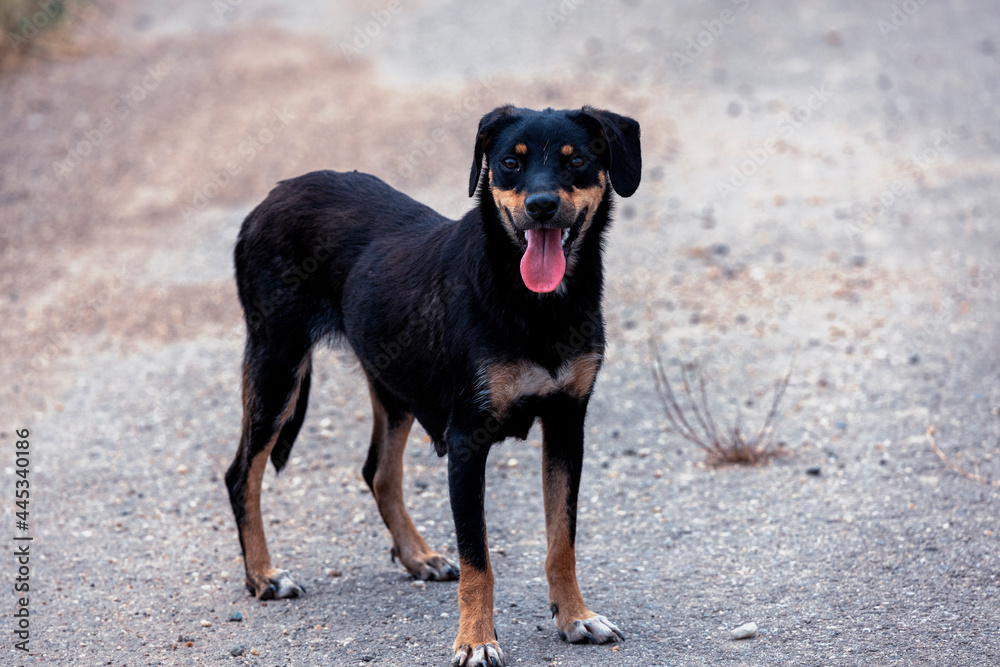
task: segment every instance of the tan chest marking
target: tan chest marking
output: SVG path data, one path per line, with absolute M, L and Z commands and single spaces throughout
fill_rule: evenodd
M 600 363 L 601 357 L 597 352 L 577 356 L 563 363 L 554 376 L 541 366 L 529 361 L 493 364 L 484 369 L 484 396 L 495 415 L 503 415 L 519 399 L 529 397 L 541 397 L 562 392 L 579 399 L 587 395 L 591 391 Z

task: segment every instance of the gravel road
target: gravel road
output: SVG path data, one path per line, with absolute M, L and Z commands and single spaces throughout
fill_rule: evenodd
M 415 584 L 389 557 L 390 540 L 360 473 L 371 427 L 365 382 L 348 354 L 330 349 L 316 358 L 310 413 L 286 471 L 265 476 L 264 511 L 272 553 L 309 591 L 303 598 L 259 603 L 244 592 L 240 552 L 222 477 L 235 449 L 240 420 L 239 367 L 243 333 L 230 256 L 240 221 L 278 179 L 321 168 L 366 170 L 453 218 L 471 206 L 465 190 L 478 117 L 498 104 L 563 108 L 591 104 L 634 116 L 642 123 L 644 175 L 637 195 L 620 203 L 607 250 L 609 353 L 591 404 L 578 533 L 579 578 L 589 605 L 618 624 L 628 637 L 621 645 L 573 646 L 560 641 L 546 607 L 539 431 L 492 452 L 487 505 L 498 632 L 510 665 L 1000 665 L 1000 8 L 991 0 L 760 2 L 755 0 L 459 3 L 428 0 L 146 2 L 100 2 L 70 26 L 74 48 L 0 72 L 0 535 L 3 546 L 0 663 L 14 665 L 444 665 L 457 627 L 456 583 Z M 721 422 L 759 425 L 774 384 L 795 361 L 776 434 L 787 454 L 762 467 L 709 467 L 701 450 L 669 431 L 649 373 L 651 339 L 679 386 L 681 364 L 695 364 L 706 378 L 708 401 Z M 404 486 L 413 518 L 432 546 L 455 553 L 444 466 L 415 427 Z M 30 536 L 29 654 L 15 649 L 18 604 L 15 536 Z M 17 528 L 15 440 L 30 431 L 28 530 Z M 751 639 L 731 640 L 729 631 L 751 621 L 759 628 Z M 960 473 L 946 466 L 930 447 L 933 440 Z

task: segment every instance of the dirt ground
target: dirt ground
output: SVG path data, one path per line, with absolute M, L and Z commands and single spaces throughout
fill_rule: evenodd
M 492 452 L 487 504 L 498 633 L 510 665 L 982 665 L 1000 663 L 1000 464 L 1000 10 L 992 0 L 797 3 L 784 0 L 456 3 L 414 0 L 281 2 L 96 2 L 70 26 L 73 49 L 23 60 L 0 74 L 0 503 L 3 549 L 0 663 L 15 665 L 447 665 L 457 624 L 456 583 L 415 584 L 389 557 L 389 538 L 360 474 L 371 427 L 364 382 L 347 352 L 327 350 L 317 358 L 309 416 L 286 471 L 265 477 L 264 510 L 272 554 L 309 592 L 299 599 L 259 603 L 244 592 L 239 546 L 222 478 L 235 449 L 240 417 L 238 378 L 243 332 L 230 255 L 241 219 L 281 179 L 319 168 L 366 170 L 453 218 L 470 206 L 466 186 L 477 119 L 498 104 L 564 108 L 591 104 L 634 116 L 642 124 L 644 179 L 635 197 L 620 201 L 606 256 L 609 353 L 591 404 L 578 536 L 579 578 L 590 607 L 614 620 L 628 637 L 620 646 L 573 646 L 560 641 L 547 611 L 538 432 Z M 773 384 L 795 360 L 777 433 L 788 454 L 759 468 L 708 468 L 701 451 L 667 429 L 650 374 L 651 339 L 677 382 L 680 364 L 697 363 L 707 378 L 709 400 L 721 420 L 759 424 Z M 414 429 L 405 488 L 412 516 L 432 546 L 455 553 L 443 463 Z M 16 541 L 30 534 L 30 655 L 16 650 Z M 17 528 L 15 433 L 30 431 L 29 530 Z M 752 620 L 760 629 L 752 640 L 731 641 L 729 630 Z M 967 476 L 948 468 L 930 447 L 930 427 L 943 454 Z

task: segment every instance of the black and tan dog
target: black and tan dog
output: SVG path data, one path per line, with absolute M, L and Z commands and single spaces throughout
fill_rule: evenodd
M 603 235 L 609 225 L 613 190 L 626 198 L 638 188 L 641 170 L 639 126 L 633 119 L 596 109 L 534 111 L 505 106 L 488 113 L 480 122 L 469 186 L 470 196 L 479 191 L 478 206 L 458 221 L 449 220 L 367 174 L 316 172 L 280 183 L 244 221 L 235 249 L 236 275 L 248 330 L 243 367 L 243 428 L 238 450 L 226 478 L 244 555 L 247 587 L 260 599 L 294 597 L 304 590 L 285 571 L 272 567 L 260 510 L 261 483 L 268 456 L 278 471 L 284 466 L 305 415 L 310 383 L 312 346 L 322 341 L 347 341 L 367 375 L 375 422 L 364 474 L 393 539 L 392 553 L 418 579 L 448 580 L 460 576 L 455 565 L 429 547 L 412 522 L 403 503 L 403 453 L 414 418 L 426 429 L 439 455 L 447 454 L 450 494 L 461 569 L 459 588 L 460 619 L 453 660 L 454 665 L 504 665 L 493 624 L 493 586 L 484 513 L 485 473 L 490 446 L 509 437 L 525 438 L 537 417 L 542 422 L 544 505 L 548 547 L 546 563 L 550 603 L 559 632 L 569 641 L 603 643 L 623 636 L 613 622 L 587 609 L 577 585 L 574 548 L 578 491 L 583 457 L 585 413 L 606 344 L 601 310 Z

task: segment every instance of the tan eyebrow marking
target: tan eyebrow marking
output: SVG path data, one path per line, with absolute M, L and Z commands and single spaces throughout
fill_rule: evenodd
M 564 145 L 561 150 L 562 155 L 567 156 L 567 157 L 571 155 L 574 151 L 574 150 L 573 146 L 569 145 Z
M 527 148 L 526 144 L 522 143 L 517 143 L 514 148 L 516 154 L 521 155 L 525 155 L 527 152 Z

